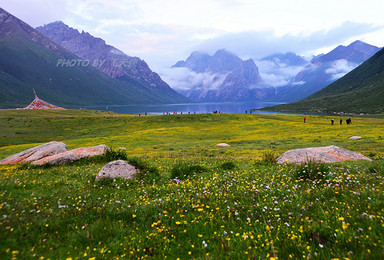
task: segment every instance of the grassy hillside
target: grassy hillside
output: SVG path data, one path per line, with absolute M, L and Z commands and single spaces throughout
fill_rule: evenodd
M 352 117 L 352 125 L 330 125 L 331 117 L 307 116 L 307 123 L 302 123 L 302 116 L 292 115 L 209 114 L 191 115 L 147 116 L 118 115 L 105 112 L 82 110 L 46 111 L 30 111 L 0 110 L 0 159 L 38 144 L 53 140 L 64 141 L 70 149 L 82 146 L 105 144 L 115 147 L 126 146 L 126 152 L 114 152 L 104 156 L 67 165 L 50 167 L 12 166 L 0 166 L 0 258 L 105 259 L 130 258 L 179 259 L 287 259 L 291 258 L 340 259 L 383 259 L 384 219 L 384 141 L 381 130 L 384 124 L 384 118 Z M 288 149 L 331 144 L 359 152 L 376 159 L 372 162 L 350 162 L 326 165 L 309 164 L 305 166 L 279 165 L 272 162 L 273 157 Z M 94 181 L 96 174 L 112 157 L 126 159 L 143 169 L 144 174 L 138 174 L 134 180 Z M 356 141 L 347 139 L 352 135 L 361 135 L 363 139 Z M 231 147 L 214 147 L 218 142 L 227 142 Z
M 355 69 L 337 81 L 307 98 L 300 101 L 288 104 L 265 108 L 265 110 L 282 111 L 303 111 L 311 112 L 315 111 L 330 112 L 368 113 L 384 113 L 384 99 L 382 98 L 384 94 L 384 48 L 372 57 Z

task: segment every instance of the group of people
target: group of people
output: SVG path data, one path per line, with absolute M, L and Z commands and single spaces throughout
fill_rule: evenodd
M 348 118 L 346 121 L 347 125 L 353 124 L 352 123 L 351 118 Z M 335 124 L 334 123 L 334 119 L 331 119 L 331 125 Z M 340 125 L 342 125 L 343 121 L 343 119 L 340 119 L 339 123 L 340 121 Z
M 163 112 L 162 114 L 165 115 L 170 115 L 174 114 L 172 115 L 178 115 L 176 114 L 180 113 L 182 116 L 183 112 Z M 143 114 L 146 116 L 149 114 L 146 112 Z M 196 114 L 195 110 L 193 113 L 194 114 Z M 191 112 L 188 112 L 188 114 L 191 114 Z M 140 112 L 138 115 L 141 116 Z
M 351 118 L 348 118 L 346 121 L 347 125 L 348 125 L 352 124 L 352 122 Z M 334 125 L 335 120 L 333 119 L 331 119 L 331 125 Z M 344 124 L 343 123 L 343 119 L 340 119 L 340 125 Z M 306 117 L 303 118 L 304 123 L 306 123 Z

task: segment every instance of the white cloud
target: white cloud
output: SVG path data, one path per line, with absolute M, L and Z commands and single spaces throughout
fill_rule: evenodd
M 244 57 L 248 57 L 261 58 L 270 54 L 278 52 L 294 52 L 298 54 L 306 55 L 310 53 L 312 54 L 318 49 L 331 46 L 334 47 L 348 40 L 353 41 L 362 34 L 376 31 L 384 27 L 377 26 L 370 24 L 351 22 L 346 22 L 336 27 L 327 31 L 323 30 L 316 31 L 308 34 L 286 34 L 278 36 L 271 31 L 251 31 L 236 33 L 228 33 L 201 43 L 196 46 L 196 49 L 212 53 L 218 48 L 224 48 L 235 52 Z
M 279 59 L 274 59 L 274 62 L 266 60 L 256 60 L 255 62 L 259 69 L 260 74 L 264 82 L 267 86 L 271 86 L 278 87 L 287 85 L 292 79 L 296 75 L 305 68 L 305 65 L 301 66 L 288 66 L 280 61 Z
M 351 71 L 358 66 L 358 64 L 352 63 L 344 59 L 340 59 L 342 60 L 337 60 L 333 62 L 330 68 L 325 71 L 326 73 L 331 75 L 331 79 L 334 80 L 338 79 L 342 77 Z
M 36 0 L 35 0 L 1 0 L 1 8 L 2 8 L 19 18 L 33 27 L 39 26 L 55 21 L 61 20 L 65 18 L 69 13 L 66 7 L 66 3 L 63 1 Z
M 206 72 L 207 73 L 197 73 L 189 69 L 190 68 L 181 67 L 179 68 L 174 68 L 164 69 L 159 72 L 159 74 L 170 86 L 176 90 L 189 90 L 193 88 L 202 88 L 212 90 L 218 88 L 224 80 L 226 76 L 225 74 L 214 74 Z
M 290 78 L 288 78 L 282 75 L 276 74 L 260 73 L 261 76 L 263 80 L 267 86 L 278 87 L 285 86 L 290 82 Z
M 305 84 L 307 82 L 303 81 L 296 81 L 298 82 L 294 82 L 293 81 L 292 86 L 301 85 Z

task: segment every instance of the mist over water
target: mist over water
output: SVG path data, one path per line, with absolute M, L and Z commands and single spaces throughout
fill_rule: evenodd
M 284 103 L 278 102 L 228 102 L 224 103 L 197 103 L 175 104 L 144 105 L 117 105 L 95 106 L 88 106 L 83 108 L 98 110 L 111 111 L 116 113 L 125 114 L 138 114 L 145 115 L 145 113 L 150 114 L 154 114 L 158 115 L 170 113 L 171 114 L 177 113 L 178 114 L 190 114 L 211 113 L 215 111 L 222 113 L 244 113 L 265 114 L 276 113 L 278 112 L 260 111 L 250 111 L 253 109 L 257 109 Z

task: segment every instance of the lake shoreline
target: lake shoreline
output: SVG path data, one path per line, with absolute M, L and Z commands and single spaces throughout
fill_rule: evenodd
M 263 114 L 275 114 L 279 113 L 288 114 L 297 114 L 295 113 L 290 113 L 259 110 L 255 110 L 265 107 L 278 104 L 284 104 L 280 102 L 212 102 L 210 103 L 193 103 L 171 104 L 136 105 L 114 105 L 92 106 L 86 106 L 78 107 L 80 106 L 67 107 L 70 109 L 79 109 L 83 108 L 87 109 L 107 111 L 123 114 L 138 114 L 142 115 L 147 114 L 155 115 L 178 114 L 193 114 L 212 113 L 212 112 L 244 114 L 248 113 Z

